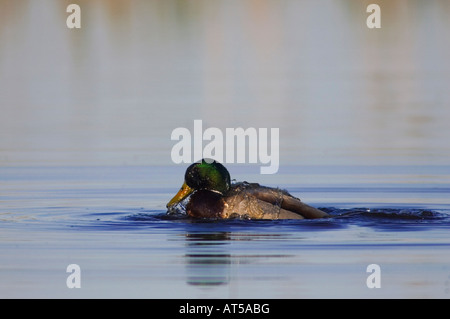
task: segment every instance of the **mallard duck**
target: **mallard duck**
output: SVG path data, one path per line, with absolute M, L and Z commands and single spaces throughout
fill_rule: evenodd
M 233 218 L 248 219 L 309 219 L 330 217 L 327 213 L 304 203 L 284 190 L 262 186 L 257 183 L 239 182 L 231 184 L 229 171 L 221 163 L 210 160 L 203 159 L 189 166 L 186 171 L 184 183 L 179 191 L 167 204 L 168 212 L 174 210 L 177 205 L 186 199 L 187 203 L 185 207 L 187 215 L 196 218 L 229 219 Z

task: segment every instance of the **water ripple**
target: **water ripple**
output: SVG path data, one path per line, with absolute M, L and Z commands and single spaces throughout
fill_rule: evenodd
M 236 219 L 226 220 L 204 219 L 193 219 L 183 215 L 168 215 L 163 210 L 116 212 L 90 214 L 90 223 L 84 223 L 80 226 L 99 230 L 136 229 L 154 228 L 173 230 L 189 225 L 193 228 L 204 231 L 213 231 L 222 229 L 235 228 L 241 230 L 251 230 L 263 228 L 269 232 L 272 227 L 281 232 L 283 227 L 290 231 L 292 227 L 301 230 L 309 230 L 316 231 L 344 229 L 353 226 L 366 227 L 379 230 L 388 231 L 422 230 L 438 228 L 450 228 L 450 213 L 423 209 L 383 208 L 374 209 L 360 208 L 342 209 L 330 207 L 320 208 L 328 213 L 333 217 L 326 219 L 300 220 L 244 220 Z

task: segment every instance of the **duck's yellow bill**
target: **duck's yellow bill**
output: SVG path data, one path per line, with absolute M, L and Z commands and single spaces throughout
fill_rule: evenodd
M 168 208 L 173 206 L 179 203 L 193 192 L 193 189 L 190 187 L 184 182 L 182 186 L 176 195 L 167 203 L 166 207 Z

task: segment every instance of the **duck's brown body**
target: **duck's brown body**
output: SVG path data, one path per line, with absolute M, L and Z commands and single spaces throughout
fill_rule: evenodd
M 231 185 L 229 191 L 223 195 L 217 192 L 206 190 L 197 190 L 192 194 L 186 207 L 186 211 L 189 216 L 197 218 L 204 218 L 227 219 L 233 218 L 252 219 L 305 219 L 329 217 L 329 215 L 320 210 L 303 203 L 299 199 L 294 197 L 284 190 L 267 187 L 262 186 L 256 183 L 250 183 L 244 182 Z

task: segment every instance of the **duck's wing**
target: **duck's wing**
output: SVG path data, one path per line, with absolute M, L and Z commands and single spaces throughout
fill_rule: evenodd
M 276 220 L 279 219 L 302 219 L 306 218 L 300 214 L 286 210 L 277 205 L 258 198 L 247 193 L 245 194 L 236 194 L 229 196 L 223 198 L 224 202 L 224 208 L 222 214 L 223 218 L 264 219 Z
M 300 215 L 304 218 L 309 219 L 330 217 L 328 214 L 318 209 L 304 203 L 299 199 L 293 196 L 284 190 L 267 187 L 254 183 L 247 183 L 244 191 L 248 194 L 264 202 L 280 208 L 279 213 L 279 219 L 292 219 L 296 217 L 296 214 Z

